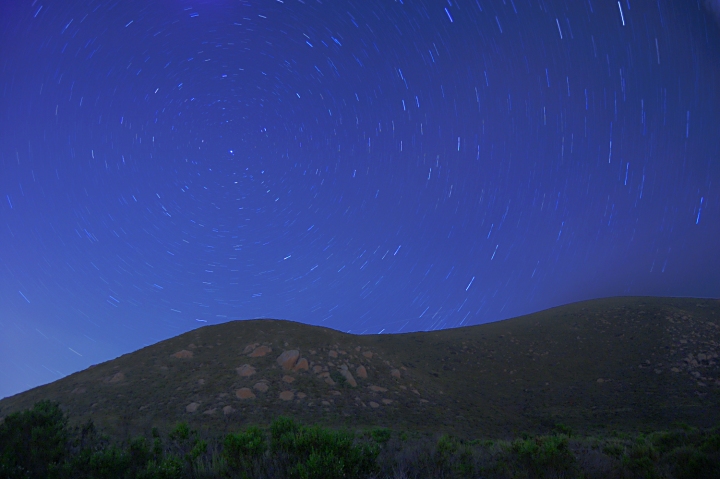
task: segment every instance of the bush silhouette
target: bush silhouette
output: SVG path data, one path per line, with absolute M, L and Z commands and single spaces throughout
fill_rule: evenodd
M 57 403 L 45 400 L 35 404 L 32 409 L 8 415 L 0 426 L 0 477 L 31 479 L 39 478 L 46 479 L 50 465 L 59 465 L 65 458 L 66 447 L 68 436 L 66 428 L 67 424 L 67 419 Z
M 185 423 L 178 423 L 163 442 L 157 429 L 153 428 L 151 438 L 139 436 L 119 444 L 111 443 L 109 438 L 98 434 L 92 421 L 69 429 L 68 421 L 57 403 L 42 400 L 31 409 L 7 416 L 0 425 L 0 479 L 237 479 L 267 479 L 280 477 L 290 479 L 311 479 L 417 477 L 467 478 L 472 477 L 655 477 L 707 479 L 720 477 L 720 436 L 718 428 L 704 431 L 687 428 L 643 434 L 616 434 L 612 437 L 568 437 L 566 428 L 558 428 L 551 436 L 536 436 L 526 433 L 516 440 L 464 440 L 448 435 L 410 441 L 405 433 L 377 427 L 357 436 L 353 432 L 299 424 L 289 417 L 278 417 L 266 430 L 253 425 L 241 432 L 209 439 L 213 448 Z

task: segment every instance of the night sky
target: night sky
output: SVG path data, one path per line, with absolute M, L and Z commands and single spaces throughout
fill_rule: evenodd
M 193 329 L 237 319 L 265 317 L 285 319 L 361 334 L 424 331 L 486 323 L 580 300 L 617 295 L 720 297 L 720 2 L 684 0 L 255 0 L 99 0 L 9 0 L 0 2 L 0 397 L 11 395 Z

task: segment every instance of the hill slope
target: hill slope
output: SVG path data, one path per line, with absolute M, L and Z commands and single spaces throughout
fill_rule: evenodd
M 665 428 L 679 420 L 702 428 L 720 423 L 720 300 L 642 297 L 602 299 L 577 303 L 495 323 L 433 332 L 358 336 L 282 320 L 237 321 L 200 328 L 0 401 L 0 417 L 29 407 L 41 399 L 57 400 L 75 422 L 90 418 L 117 438 L 148 432 L 153 425 L 165 430 L 183 419 L 196 429 L 225 434 L 253 423 L 266 424 L 282 413 L 304 422 L 355 428 L 376 425 L 425 431 L 451 431 L 460 436 L 509 436 L 523 430 L 541 432 L 560 422 L 579 430 Z

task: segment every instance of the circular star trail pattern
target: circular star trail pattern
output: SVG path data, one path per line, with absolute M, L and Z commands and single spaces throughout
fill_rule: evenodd
M 0 21 L 0 396 L 12 394 L 200 326 L 256 317 L 282 318 L 362 334 L 433 330 L 494 321 L 574 301 L 614 295 L 718 296 L 720 292 L 720 165 L 720 4 L 716 1 L 397 0 L 31 1 L 1 2 Z

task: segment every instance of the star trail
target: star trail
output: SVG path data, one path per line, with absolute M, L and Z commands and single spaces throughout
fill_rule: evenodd
M 427 331 L 495 321 L 575 301 L 617 295 L 720 297 L 720 1 L 396 0 L 219 0 L 83 1 L 13 0 L 0 5 L 0 397 L 14 394 L 200 326 L 260 317 L 286 319 L 361 334 Z

